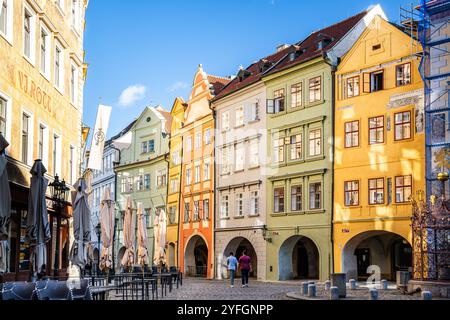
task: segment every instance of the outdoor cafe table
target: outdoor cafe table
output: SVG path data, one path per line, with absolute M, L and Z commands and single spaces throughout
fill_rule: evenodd
M 169 292 L 173 291 L 172 290 L 172 274 L 170 273 L 156 273 L 158 274 L 153 274 L 152 277 L 155 278 L 160 281 L 161 287 L 161 293 L 163 298 L 165 294 L 167 297 L 167 282 L 169 285 Z
M 117 288 L 114 286 L 105 286 L 101 287 L 91 287 L 91 289 L 90 289 L 92 294 L 93 300 L 106 300 L 106 294 L 111 291 L 115 290 Z

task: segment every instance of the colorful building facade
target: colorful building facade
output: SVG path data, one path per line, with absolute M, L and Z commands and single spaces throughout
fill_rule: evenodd
M 167 259 L 169 266 L 174 266 L 178 267 L 179 248 L 178 244 L 179 228 L 179 220 L 181 189 L 181 175 L 183 152 L 183 138 L 181 132 L 182 127 L 184 122 L 185 110 L 187 106 L 182 98 L 176 98 L 171 111 L 172 122 L 171 129 L 171 134 L 169 143 L 170 153 L 169 171 L 168 175 L 169 179 L 167 209 L 167 240 L 168 244 Z
M 266 242 L 264 238 L 266 223 L 266 176 L 267 142 L 266 119 L 266 90 L 261 78 L 262 74 L 278 60 L 280 55 L 274 55 L 252 64 L 246 69 L 242 68 L 234 79 L 213 99 L 212 106 L 215 112 L 216 124 L 216 192 L 215 206 L 216 210 L 215 227 L 216 277 L 222 279 L 228 276 L 226 259 L 232 251 L 238 259 L 242 254 L 243 249 L 252 260 L 252 271 L 249 276 L 262 280 L 266 279 Z
M 201 276 L 209 278 L 214 278 L 214 167 L 214 154 L 215 133 L 213 112 L 210 107 L 210 100 L 228 83 L 230 79 L 207 75 L 200 64 L 194 78 L 192 92 L 187 103 L 182 131 L 183 151 L 181 189 L 181 208 L 179 216 L 180 225 L 179 244 L 179 267 L 188 276 Z
M 267 280 L 314 279 L 327 280 L 332 270 L 332 222 L 333 196 L 333 132 L 334 72 L 340 57 L 350 49 L 354 41 L 363 31 L 366 24 L 377 14 L 383 14 L 380 6 L 376 7 L 319 31 L 313 33 L 303 41 L 291 46 L 280 47 L 283 57 L 263 78 L 267 91 L 267 130 L 268 150 L 270 163 L 267 184 L 267 232 L 268 236 L 267 255 Z
M 334 214 L 333 223 L 334 271 L 346 273 L 349 279 L 367 278 L 370 266 L 376 265 L 375 270 L 379 270 L 382 278 L 394 280 L 396 271 L 408 271 L 411 267 L 412 258 L 411 247 L 411 222 L 412 208 L 409 197 L 419 198 L 425 194 L 425 154 L 423 84 L 419 72 L 420 59 L 416 54 L 417 43 L 412 42 L 411 36 L 407 34 L 381 16 L 377 16 L 368 26 L 349 52 L 344 56 L 336 74 L 335 139 Z
M 123 220 L 128 197 L 131 196 L 135 227 L 137 231 L 136 216 L 138 204 L 142 203 L 146 220 L 148 237 L 147 247 L 149 259 L 148 264 L 153 266 L 154 246 L 154 227 L 155 216 L 165 214 L 167 197 L 168 156 L 169 150 L 169 138 L 171 126 L 171 115 L 161 107 L 146 107 L 131 129 L 132 138 L 131 145 L 121 151 L 120 163 L 115 169 L 117 176 L 117 194 L 116 207 L 118 211 L 115 216 L 119 219 L 116 254 L 118 267 L 122 266 L 120 262 L 125 252 L 123 233 Z
M 72 187 L 80 175 L 80 165 L 82 142 L 83 91 L 87 66 L 84 62 L 84 31 L 87 2 L 78 0 L 61 2 L 47 1 L 5 0 L 0 2 L 0 77 L 0 131 L 10 145 L 6 150 L 7 166 L 12 198 L 12 215 L 7 239 L 2 239 L 8 242 L 8 261 L 5 272 L 5 281 L 30 281 L 30 249 L 25 240 L 29 188 L 31 175 L 30 170 L 35 160 L 40 158 L 47 170 L 46 177 L 51 183 L 57 175 Z M 52 239 L 48 243 L 47 275 L 54 274 L 54 268 L 58 269 L 56 273 L 62 276 L 68 275 L 70 241 L 69 236 L 71 209 L 69 205 L 61 217 L 54 211 L 48 189 L 47 202 Z M 60 235 L 59 252 L 57 248 L 57 229 Z

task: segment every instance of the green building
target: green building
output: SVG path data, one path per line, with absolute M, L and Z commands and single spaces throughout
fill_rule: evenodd
M 171 119 L 170 114 L 160 107 L 146 107 L 128 134 L 113 144 L 121 149 L 120 156 L 120 164 L 115 169 L 117 176 L 117 187 L 116 218 L 118 218 L 118 238 L 116 245 L 117 266 L 121 267 L 121 261 L 125 251 L 123 235 L 123 218 L 128 197 L 131 196 L 134 212 L 134 219 L 137 233 L 136 215 L 138 204 L 142 202 L 147 223 L 149 265 L 153 265 L 154 243 L 153 223 L 156 215 L 165 211 L 167 195 L 168 160 Z M 137 239 L 135 245 L 135 261 L 137 261 Z
M 284 53 L 283 58 L 263 76 L 267 92 L 267 132 L 269 163 L 269 172 L 267 180 L 267 228 L 266 232 L 267 248 L 267 280 L 316 279 L 327 280 L 332 272 L 332 225 L 333 163 L 334 159 L 333 146 L 334 73 L 341 56 L 346 53 L 363 31 L 366 20 L 380 13 L 381 8 L 377 6 L 357 15 L 319 31 L 313 33 L 304 40 L 292 46 L 280 46 L 276 51 Z

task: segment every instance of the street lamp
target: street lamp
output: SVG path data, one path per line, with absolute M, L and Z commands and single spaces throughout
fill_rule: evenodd
M 57 222 L 56 239 L 55 251 L 54 272 L 54 277 L 58 277 L 59 264 L 60 256 L 60 237 L 61 221 L 63 210 L 67 204 L 67 199 L 70 189 L 66 185 L 64 180 L 60 181 L 58 175 L 55 175 L 54 181 L 51 183 L 49 185 L 53 207 L 56 213 Z
M 97 274 L 100 269 L 100 250 L 101 232 L 101 223 L 99 222 L 95 228 L 98 238 L 98 253 L 97 270 Z

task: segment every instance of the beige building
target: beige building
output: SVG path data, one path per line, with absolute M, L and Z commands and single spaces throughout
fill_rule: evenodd
M 29 276 L 29 250 L 23 239 L 27 210 L 27 201 L 31 167 L 36 159 L 41 159 L 47 169 L 47 178 L 52 182 L 56 174 L 70 185 L 74 183 L 79 175 L 79 168 L 82 139 L 83 90 L 87 66 L 84 62 L 83 37 L 88 0 L 0 0 L 0 131 L 6 138 L 10 145 L 6 152 L 9 161 L 8 168 L 12 198 L 12 216 L 8 241 L 10 252 L 6 280 L 27 280 Z M 60 270 L 60 274 L 64 275 L 68 267 L 70 206 L 63 215 L 63 219 L 58 219 L 51 208 L 51 201 L 48 202 L 52 239 L 48 245 L 48 254 L 47 272 L 53 274 L 54 267 Z M 61 225 L 59 255 L 55 255 L 57 222 L 59 220 Z M 59 256 L 56 264 L 54 260 Z

